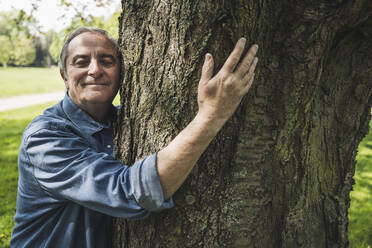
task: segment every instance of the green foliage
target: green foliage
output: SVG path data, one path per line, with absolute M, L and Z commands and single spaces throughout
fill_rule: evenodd
M 354 178 L 356 182 L 351 193 L 351 205 L 349 211 L 349 232 L 350 248 L 366 248 L 372 246 L 372 214 L 371 216 L 372 208 L 372 122 L 371 120 L 369 134 L 363 139 L 358 148 L 356 171 Z
M 53 33 L 52 41 L 49 48 L 49 52 L 54 62 L 57 63 L 59 59 L 59 56 L 63 46 L 65 40 L 68 34 L 75 29 L 82 26 L 89 26 L 101 28 L 107 31 L 111 37 L 118 39 L 118 24 L 118 18 L 120 14 L 119 10 L 112 15 L 108 18 L 99 17 L 95 17 L 91 15 L 87 18 L 83 18 L 79 16 L 75 17 L 67 28 L 58 33 Z
M 70 1 L 60 1 L 63 5 L 72 11 L 76 12 L 69 26 L 60 32 L 50 31 L 46 33 L 42 33 L 38 28 L 35 18 L 31 14 L 27 14 L 22 10 L 14 10 L 7 12 L 0 12 L 0 43 L 2 46 L 0 49 L 0 62 L 4 67 L 9 64 L 17 66 L 26 66 L 30 65 L 37 66 L 49 66 L 51 62 L 50 57 L 56 65 L 58 61 L 60 52 L 62 48 L 65 37 L 74 29 L 81 26 L 92 26 L 102 28 L 108 31 L 113 38 L 118 38 L 118 18 L 120 11 L 118 11 L 108 18 L 98 17 L 91 15 L 85 15 L 84 10 L 86 6 Z M 105 3 L 99 0 L 95 0 L 97 6 L 105 7 Z M 39 33 L 31 35 L 30 29 L 32 28 Z M 34 11 L 37 7 L 37 4 L 34 4 Z
M 12 37 L 13 33 L 24 32 L 28 33 L 29 32 L 28 25 L 27 21 L 32 21 L 32 19 L 28 18 L 26 18 L 26 15 L 24 11 L 20 10 L 11 10 L 13 11 L 5 12 L 0 12 L 0 34 L 5 36 Z
M 116 39 L 118 39 L 119 30 L 118 29 L 119 24 L 118 19 L 120 15 L 120 12 L 118 11 L 108 18 L 109 19 L 104 20 L 103 27 L 110 35 L 112 37 Z
M 0 63 L 4 66 L 2 67 L 7 67 L 7 65 L 9 62 L 11 58 L 12 53 L 11 53 L 13 46 L 11 42 L 10 41 L 9 37 L 8 37 L 4 35 L 0 35 L 0 45 L 1 43 L 0 50 Z
M 57 67 L 47 68 L 27 68 L 23 67 L 19 68 L 13 67 L 9 67 L 7 68 L 0 68 L 0 98 L 10 97 L 12 96 L 28 94 L 44 93 L 62 90 L 64 90 L 65 86 L 62 80 Z
M 30 33 L 29 28 L 30 23 L 34 21 L 31 17 L 26 17 L 25 12 L 23 11 L 12 11 L 8 12 L 0 12 L 0 35 L 7 37 L 11 44 L 6 44 L 6 48 L 2 48 L 2 50 L 9 49 L 6 55 L 8 56 L 4 55 L 4 59 L 0 61 L 5 67 L 7 63 L 19 66 L 25 66 L 30 64 L 34 61 L 36 54 L 35 48 L 33 42 L 33 38 Z M 6 42 L 4 37 L 3 40 Z
M 33 40 L 28 37 L 25 33 L 21 32 L 12 37 L 11 36 L 14 48 L 12 54 L 11 60 L 14 65 L 19 66 L 26 66 L 31 64 L 35 60 L 36 54 L 35 48 L 33 44 Z
M 52 41 L 49 47 L 49 53 L 51 57 L 55 63 L 58 63 L 59 57 L 61 51 L 63 46 L 63 42 L 64 32 L 59 32 L 61 33 L 53 33 L 52 40 Z

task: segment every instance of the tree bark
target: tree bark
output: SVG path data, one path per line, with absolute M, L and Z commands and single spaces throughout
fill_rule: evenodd
M 115 247 L 342 247 L 348 247 L 348 213 L 358 144 L 367 132 L 372 101 L 372 7 L 369 0 L 308 1 L 238 0 L 222 1 L 122 0 L 122 13 L 120 18 L 119 41 L 123 57 L 121 96 L 121 106 L 116 133 L 117 156 L 125 163 L 129 164 L 166 146 L 192 119 L 197 111 L 197 87 L 205 52 L 213 53 L 217 72 L 239 37 L 246 37 L 249 44 L 259 44 L 259 62 L 254 84 L 236 112 L 209 146 L 184 184 L 174 196 L 175 208 L 155 214 L 144 220 L 116 220 L 114 234 Z

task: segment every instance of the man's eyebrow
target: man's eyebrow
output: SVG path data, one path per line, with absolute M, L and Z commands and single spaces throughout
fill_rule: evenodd
M 111 54 L 102 54 L 98 56 L 101 58 L 109 58 L 113 60 L 114 60 L 117 58 Z

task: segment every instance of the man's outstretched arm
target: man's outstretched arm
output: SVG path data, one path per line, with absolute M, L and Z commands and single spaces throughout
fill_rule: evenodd
M 184 130 L 180 132 L 172 142 L 157 154 L 157 168 L 164 195 L 164 200 L 170 198 L 183 183 L 201 155 L 225 123 L 232 115 L 238 106 L 243 97 L 248 91 L 254 79 L 254 73 L 258 59 L 256 55 L 258 48 L 257 44 L 252 46 L 239 64 L 239 62 L 243 52 L 246 40 L 242 37 L 237 43 L 234 49 L 219 72 L 213 77 L 214 64 L 212 55 L 206 54 L 201 77 L 198 88 L 198 101 L 199 111 L 195 117 Z

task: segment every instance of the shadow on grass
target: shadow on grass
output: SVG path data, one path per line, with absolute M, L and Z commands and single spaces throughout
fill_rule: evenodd
M 14 224 L 13 217 L 15 213 L 17 186 L 18 177 L 17 158 L 19 146 L 20 146 L 22 133 L 24 129 L 31 120 L 31 119 L 12 120 L 6 119 L 4 120 L 0 120 L 0 147 L 3 147 L 0 150 L 0 198 L 2 199 L 2 203 L 0 206 L 0 247 L 9 247 L 9 243 L 12 229 Z
M 0 247 L 9 247 L 9 243 L 12 229 L 14 224 L 13 217 L 15 213 L 17 186 L 18 177 L 17 160 L 18 150 L 20 145 L 22 132 L 30 121 L 30 118 L 25 120 L 0 120 L 0 147 L 2 147 L 0 150 L 0 198 L 2 199 L 2 203 L 0 206 Z
M 1 202 L 0 207 L 0 248 L 10 247 L 9 243 L 10 241 L 12 229 L 14 225 L 14 220 L 13 220 L 16 208 L 16 200 L 18 176 L 18 169 L 17 165 L 18 153 L 22 135 L 24 130 L 34 117 L 42 113 L 44 109 L 55 103 L 53 102 L 21 109 L 3 112 L 0 112 L 0 193 Z

